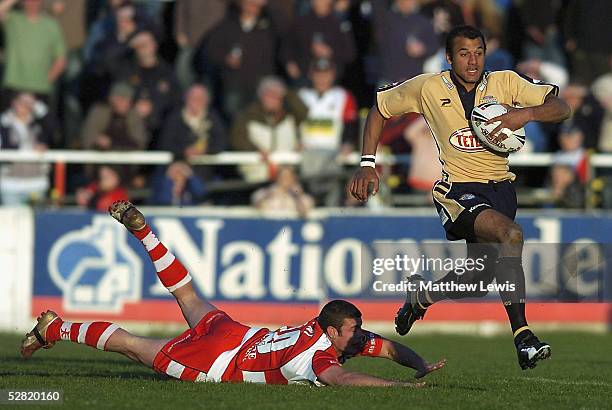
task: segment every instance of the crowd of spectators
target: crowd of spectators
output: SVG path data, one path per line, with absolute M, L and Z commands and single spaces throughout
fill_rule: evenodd
M 376 87 L 420 74 L 448 69 L 443 48 L 445 34 L 456 24 L 471 24 L 482 29 L 487 38 L 487 70 L 512 69 L 538 80 L 556 83 L 575 114 L 561 125 L 528 124 L 526 152 L 557 152 L 554 165 L 534 178 L 530 171 L 517 181 L 524 186 L 548 186 L 555 206 L 580 207 L 592 199 L 584 194 L 589 183 L 601 192 L 599 204 L 612 208 L 612 173 L 591 178 L 585 163 L 590 152 L 612 153 L 612 28 L 604 16 L 612 16 L 612 2 L 595 0 L 181 0 L 165 2 L 149 0 L 0 0 L 0 18 L 3 28 L 2 89 L 0 95 L 0 149 L 36 150 L 57 149 L 83 149 L 107 151 L 165 150 L 172 153 L 175 161 L 167 167 L 117 166 L 70 166 L 68 183 L 70 203 L 101 210 L 109 200 L 122 197 L 157 205 L 247 204 L 250 197 L 257 208 L 288 206 L 302 214 L 314 206 L 351 206 L 342 187 L 347 170 L 338 160 L 359 148 L 359 109 L 371 106 Z M 382 135 L 383 148 L 399 154 L 413 152 L 413 163 L 384 170 L 386 185 L 400 192 L 427 193 L 438 171 L 435 146 L 420 116 L 408 115 L 389 121 Z M 41 164 L 5 163 L 0 166 L 0 199 L 2 204 L 44 202 L 49 196 L 50 167 Z M 230 150 L 259 152 L 261 162 L 233 167 L 189 164 L 195 156 Z M 274 152 L 302 152 L 303 162 L 295 169 L 278 166 L 271 159 Z

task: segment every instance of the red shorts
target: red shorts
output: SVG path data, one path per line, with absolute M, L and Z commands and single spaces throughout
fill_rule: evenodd
M 179 336 L 169 341 L 157 354 L 153 362 L 153 370 L 182 380 L 193 381 L 207 381 L 207 375 L 216 359 L 223 353 L 234 349 L 240 345 L 250 328 L 235 321 L 223 311 L 215 310 L 206 314 L 194 328 L 186 331 Z

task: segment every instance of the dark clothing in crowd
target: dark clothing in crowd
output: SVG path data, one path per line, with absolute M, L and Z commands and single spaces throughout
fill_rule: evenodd
M 312 42 L 321 41 L 328 45 L 333 51 L 331 58 L 336 65 L 337 72 L 341 75 L 344 66 L 351 62 L 355 59 L 356 51 L 355 42 L 352 31 L 350 27 L 350 23 L 343 23 L 333 14 L 324 17 L 320 17 L 313 13 L 308 14 L 297 18 L 292 28 L 287 34 L 287 39 L 284 43 L 282 49 L 282 60 L 285 62 L 293 61 L 297 63 L 303 75 L 307 74 L 312 60 L 318 58 L 311 53 Z
M 231 116 L 246 106 L 254 98 L 256 89 L 259 82 L 264 76 L 275 74 L 275 55 L 277 44 L 277 37 L 271 19 L 264 15 L 259 18 L 253 27 L 249 30 L 242 27 L 239 17 L 236 12 L 232 12 L 209 34 L 208 49 L 209 57 L 220 73 L 220 78 L 223 85 L 223 101 L 225 114 Z M 234 69 L 226 65 L 226 58 L 231 52 L 241 55 L 241 65 Z
M 145 120 L 146 125 L 149 132 L 153 138 L 157 135 L 167 114 L 175 107 L 179 105 L 181 100 L 181 90 L 172 67 L 161 59 L 156 66 L 147 68 L 132 64 L 125 66 L 118 74 L 117 80 L 126 82 L 135 88 L 135 92 L 134 101 L 143 100 L 151 100 L 153 107 L 153 111 Z
M 382 21 L 376 22 L 378 36 L 378 47 L 381 60 L 381 68 L 380 79 L 387 81 L 397 81 L 410 78 L 422 73 L 424 61 L 437 52 L 439 43 L 438 38 L 435 33 L 430 19 L 419 13 L 414 13 L 405 15 L 392 8 L 385 13 Z M 412 38 L 423 43 L 426 51 L 422 57 L 416 58 L 409 56 L 406 51 L 406 45 Z
M 176 157 L 180 158 L 184 156 L 185 149 L 201 141 L 205 146 L 204 152 L 207 154 L 214 154 L 222 151 L 227 148 L 227 130 L 219 114 L 215 111 L 209 111 L 202 120 L 201 130 L 194 131 L 186 122 L 184 118 L 183 109 L 177 109 L 170 114 L 165 122 L 161 135 L 159 143 L 159 149 L 171 151 Z

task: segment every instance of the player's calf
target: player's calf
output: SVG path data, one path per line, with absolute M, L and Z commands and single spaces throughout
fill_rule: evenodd
M 180 260 L 161 243 L 146 222 L 144 215 L 131 203 L 127 201 L 116 201 L 109 208 L 109 212 L 112 217 L 121 223 L 142 243 L 155 267 L 158 276 L 163 285 L 174 295 L 189 326 L 193 328 L 207 312 L 217 309 L 213 305 L 198 297 L 191 284 L 192 277 Z
M 28 359 L 34 353 L 41 348 L 50 348 L 54 346 L 56 342 L 63 340 L 88 345 L 96 348 L 100 350 L 104 350 L 107 342 L 114 332 L 120 329 L 118 325 L 108 322 L 99 322 L 101 321 L 79 323 L 64 321 L 53 311 L 48 311 L 41 314 L 37 319 L 37 323 L 30 333 L 28 332 L 21 345 L 21 356 Z
M 147 224 L 144 216 L 131 202 L 121 200 L 113 203 L 109 208 L 109 212 L 112 217 L 124 225 L 134 236 L 140 240 L 147 251 L 154 265 L 159 278 L 164 286 L 172 293 L 192 280 L 191 276 L 182 263 L 160 242 Z

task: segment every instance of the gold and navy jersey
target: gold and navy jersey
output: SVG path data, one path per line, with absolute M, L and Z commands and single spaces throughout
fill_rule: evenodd
M 542 104 L 549 93 L 558 93 L 557 87 L 549 84 L 535 82 L 521 76 L 513 71 L 500 71 L 486 72 L 481 80 L 473 90 L 469 92 L 453 78 L 454 74 L 448 71 L 434 74 L 422 74 L 405 81 L 380 88 L 377 93 L 377 104 L 379 112 L 386 118 L 410 112 L 422 113 L 427 122 L 438 147 L 440 161 L 442 165 L 442 180 L 449 182 L 480 182 L 514 180 L 515 175 L 509 172 L 508 160 L 507 156 L 494 153 L 484 148 L 471 130 L 468 119 L 474 106 L 484 103 L 503 103 L 513 106 L 528 107 Z

